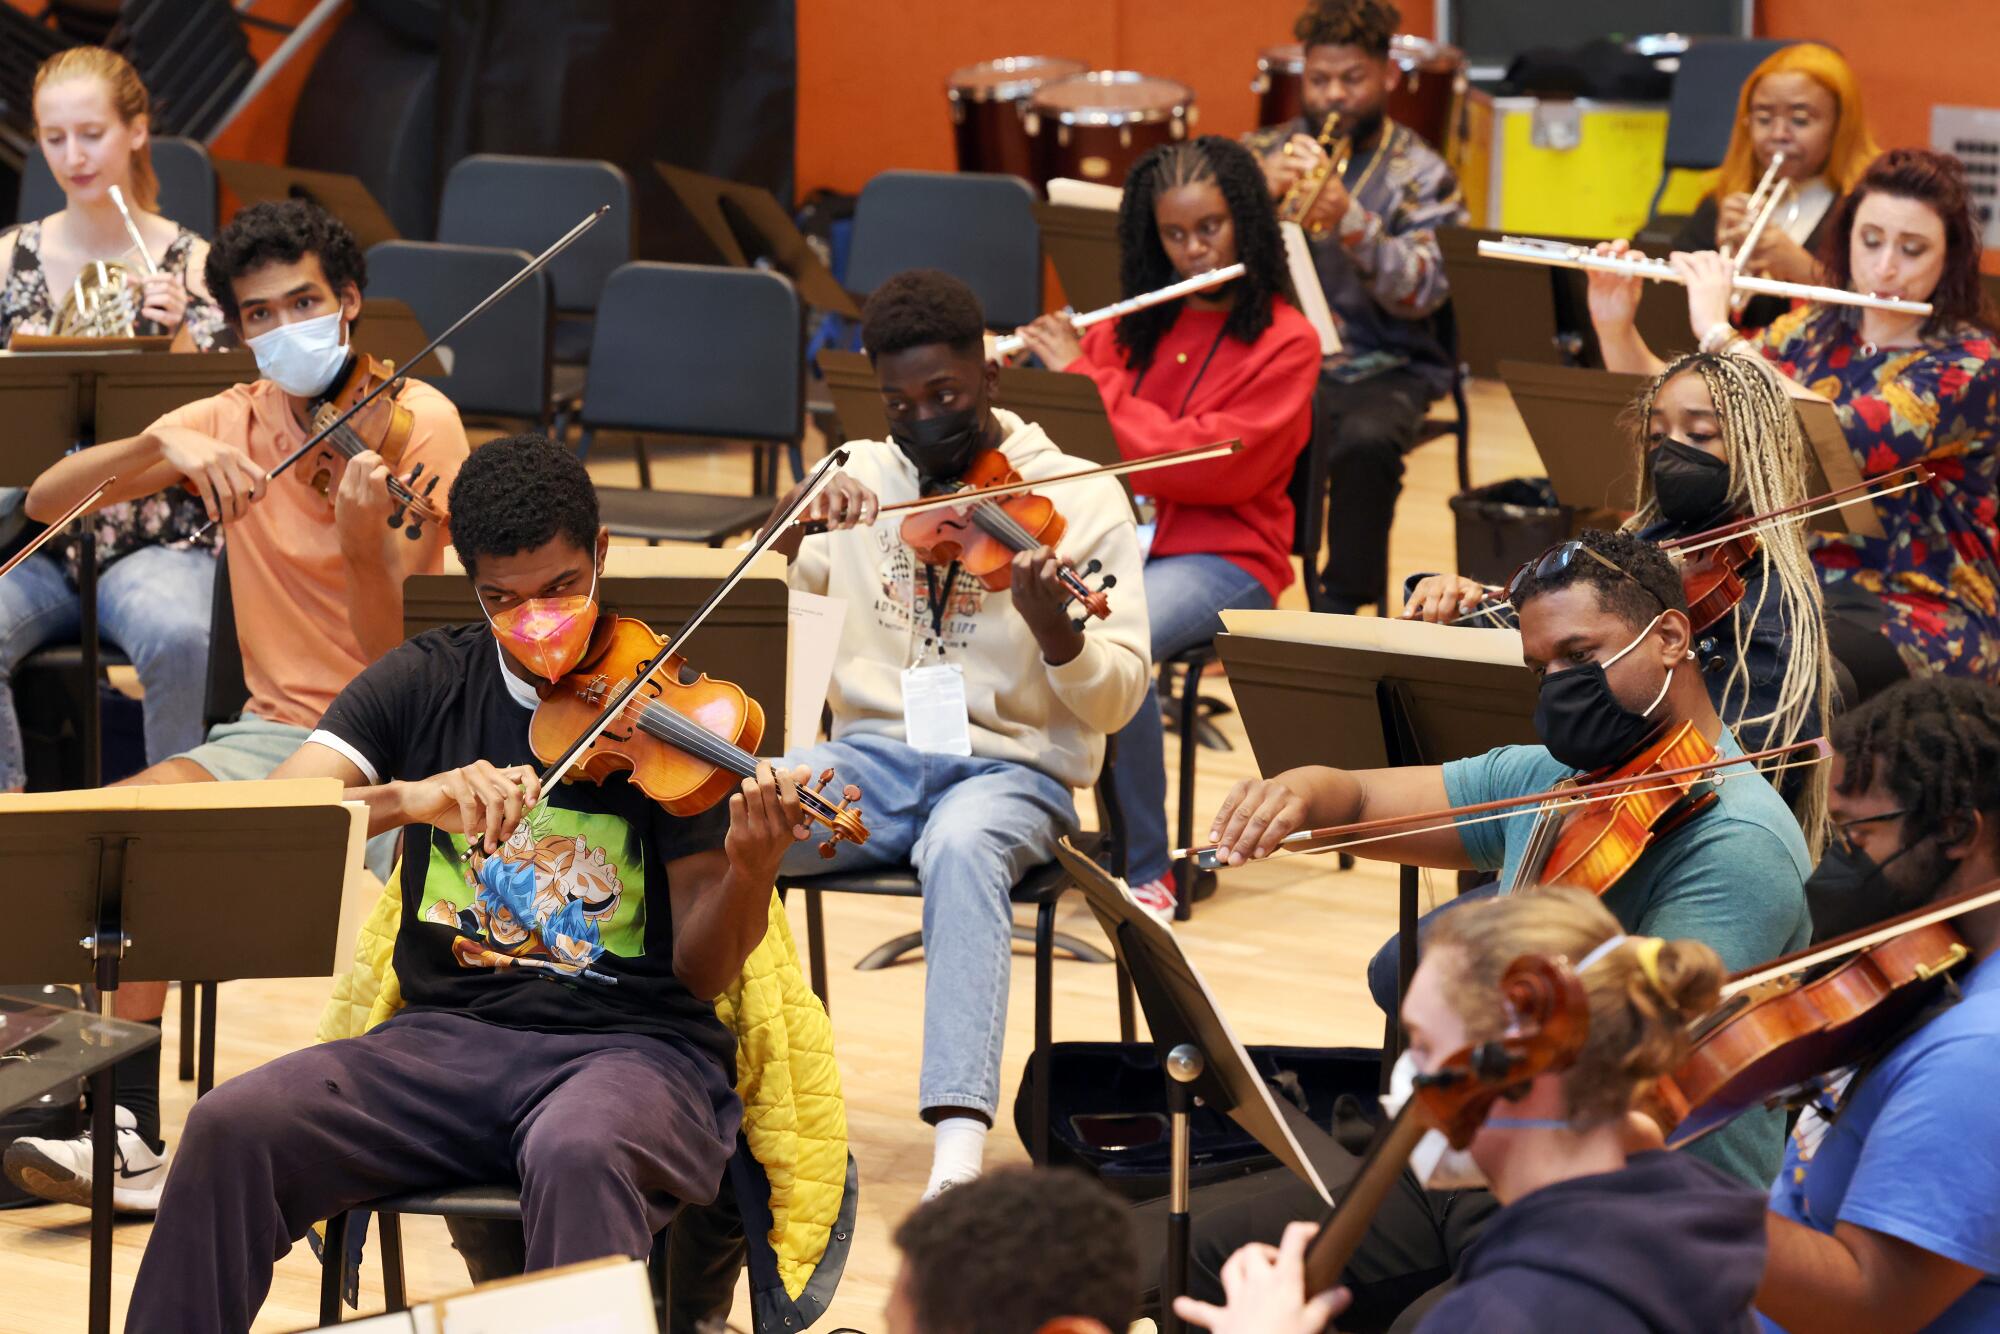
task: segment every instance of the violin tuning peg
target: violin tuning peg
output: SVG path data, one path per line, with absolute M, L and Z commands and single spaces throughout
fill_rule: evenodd
M 413 541 L 418 540 L 422 537 L 422 526 L 420 522 L 413 522 L 404 529 L 406 538 Z
M 856 785 L 850 783 L 844 786 L 842 790 L 843 802 L 850 803 L 858 801 L 861 796 L 861 789 Z
M 834 776 L 835 770 L 829 767 L 820 774 L 813 789 L 816 794 L 823 791 Z
M 1085 631 L 1087 624 L 1087 618 L 1083 617 L 1076 617 L 1071 619 L 1070 623 L 1072 628 L 1080 632 Z
M 423 494 L 426 499 L 434 492 L 442 477 L 434 474 L 425 486 Z M 415 470 L 421 472 L 423 466 L 420 462 Z
M 1117 587 L 1117 576 L 1114 574 L 1106 574 L 1101 581 L 1100 587 L 1105 590 L 1111 589 Z
M 819 844 L 818 851 L 822 859 L 832 859 L 835 855 L 834 840 L 830 839 Z
M 1087 576 L 1096 574 L 1102 567 L 1101 560 L 1092 557 L 1086 564 L 1083 569 L 1082 573 Z
M 420 461 L 413 466 L 408 475 L 407 480 L 412 483 L 424 472 L 425 466 L 424 462 Z M 434 476 L 433 481 L 437 479 Z

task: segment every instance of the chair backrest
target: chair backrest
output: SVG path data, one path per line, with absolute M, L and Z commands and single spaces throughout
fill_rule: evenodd
M 1664 167 L 1705 171 L 1720 165 L 1726 153 L 1735 122 L 1736 107 L 1743 83 L 1758 64 L 1786 43 L 1772 40 L 1713 38 L 1694 42 L 1680 58 L 1670 97 Z
M 516 248 L 537 254 L 601 205 L 610 204 L 610 212 L 551 263 L 548 269 L 557 311 L 585 314 L 597 308 L 601 291 L 612 272 L 632 258 L 634 218 L 631 180 L 615 163 L 599 160 L 478 154 L 461 159 L 448 172 L 440 202 L 437 241 L 456 244 Z
M 217 227 L 217 180 L 205 147 L 196 140 L 158 135 L 152 139 L 152 162 L 160 185 L 158 212 L 203 237 L 213 237 Z M 16 212 L 17 222 L 43 218 L 64 207 L 64 196 L 38 146 L 27 151 Z
M 802 432 L 805 372 L 802 305 L 792 284 L 780 275 L 760 270 L 635 261 L 618 269 L 604 286 L 593 335 L 581 422 L 586 427 L 791 442 Z
M 245 679 L 242 654 L 235 624 L 226 550 L 217 556 L 213 591 L 209 657 L 206 676 L 203 717 L 204 729 L 237 719 L 249 700 L 249 690 Z
M 464 415 L 488 414 L 544 422 L 548 414 L 553 301 L 546 271 L 536 273 L 448 341 L 450 374 L 432 373 L 422 376 L 451 399 Z M 370 296 L 395 298 L 408 304 L 427 333 L 434 336 L 517 273 L 532 257 L 519 249 L 398 240 L 378 243 L 367 252 Z
M 895 273 L 914 268 L 938 268 L 963 280 L 979 295 L 989 327 L 1010 329 L 1032 321 L 1043 312 L 1043 267 L 1033 188 L 1017 177 L 993 174 L 891 171 L 874 176 L 861 191 L 854 215 L 853 241 L 844 283 L 855 292 L 870 292 Z

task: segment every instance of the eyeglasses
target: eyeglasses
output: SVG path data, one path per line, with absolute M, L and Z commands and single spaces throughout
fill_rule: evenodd
M 1829 844 L 1851 851 L 1855 849 L 1848 832 L 1856 826 L 1902 818 L 1911 813 L 1907 809 L 1900 809 L 1831 823 L 1829 831 Z
M 1572 566 L 1580 556 L 1587 557 L 1616 574 L 1636 584 L 1657 602 L 1660 598 L 1629 572 L 1578 538 L 1553 545 L 1538 556 L 1523 563 L 1508 582 L 1506 593 L 1508 601 L 1518 612 L 1521 594 L 1531 575 L 1537 584 L 1557 577 Z

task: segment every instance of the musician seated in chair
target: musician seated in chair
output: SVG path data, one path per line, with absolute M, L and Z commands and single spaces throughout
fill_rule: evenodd
M 1766 1330 L 1965 1331 L 2000 1328 L 2000 1136 L 1991 1099 L 1993 1073 L 2000 1063 L 2000 908 L 1988 906 L 1953 920 L 1973 958 L 1915 1031 L 1906 1030 L 1886 1049 L 1848 1053 L 1859 1072 L 1837 1076 L 1823 1095 L 1801 1112 L 1770 1194 L 1769 1255 L 1757 1303 Z M 1806 886 L 1817 938 L 1826 939 L 1993 884 L 2000 875 L 2000 687 L 1961 678 L 1919 677 L 1886 690 L 1837 722 L 1831 813 L 1838 838 Z
M 877 517 L 880 506 L 951 488 L 979 456 L 994 450 L 1027 481 L 1090 469 L 1088 462 L 1063 454 L 1040 427 L 994 405 L 999 374 L 983 358 L 983 312 L 970 288 L 941 272 L 912 270 L 888 280 L 870 296 L 863 315 L 863 344 L 876 369 L 892 440 L 850 442 L 851 458 L 809 510 L 835 531 L 779 543 L 793 558 L 792 585 L 845 600 L 846 618 L 831 688 L 832 740 L 786 757 L 859 786 L 872 837 L 863 845 L 841 844 L 830 862 L 803 846 L 786 859 L 788 875 L 912 864 L 921 882 L 926 979 L 920 1111 L 938 1129 L 928 1195 L 979 1174 L 985 1135 L 998 1109 L 1011 945 L 1010 890 L 1023 874 L 1052 857 L 1056 839 L 1077 828 L 1073 791 L 1096 781 L 1109 735 L 1129 722 L 1145 691 L 1148 669 L 1145 591 L 1130 505 L 1117 481 L 1103 476 L 1052 488 L 1047 495 L 1067 524 L 1056 551 L 1040 546 L 1011 557 L 1011 588 L 990 588 L 954 561 L 940 568 L 922 562 L 900 535 L 899 514 Z M 1102 563 L 1110 613 L 1079 630 L 1058 573 L 1057 557 Z
M 1435 230 L 1467 220 L 1457 181 L 1449 166 L 1411 130 L 1386 118 L 1385 105 L 1402 74 L 1388 54 L 1401 14 L 1385 0 L 1316 0 L 1294 26 L 1304 48 L 1303 115 L 1296 121 L 1254 132 L 1246 142 L 1262 159 L 1270 196 L 1300 209 L 1324 176 L 1312 208 L 1301 217 L 1319 277 L 1344 345 L 1323 371 L 1319 392 L 1328 478 L 1326 585 L 1336 611 L 1380 601 L 1387 578 L 1388 540 L 1403 472 L 1402 454 L 1414 444 L 1429 403 L 1450 391 L 1455 353 L 1441 342 L 1435 317 L 1450 295 Z M 1302 515 L 1306 469 L 1300 466 L 1292 491 Z M 1334 134 L 1325 146 L 1319 139 L 1331 116 Z
M 694 817 L 673 816 L 620 775 L 540 790 L 528 732 L 540 682 L 567 674 L 587 649 L 596 617 L 595 580 L 608 545 L 589 475 L 569 452 L 533 434 L 492 442 L 469 460 L 452 489 L 453 542 L 490 620 L 425 632 L 361 672 L 277 777 L 337 777 L 369 811 L 370 833 L 401 832 L 402 912 L 394 957 L 404 1008 L 362 1036 L 302 1049 L 221 1085 L 195 1106 L 132 1295 L 127 1329 L 247 1330 L 267 1291 L 275 1261 L 317 1221 L 386 1194 L 519 1179 L 529 1269 L 613 1255 L 643 1258 L 680 1203 L 712 1201 L 735 1144 L 742 1107 L 733 1088 L 734 1043 L 712 1006 L 764 935 L 777 865 L 803 819 L 791 777 L 764 765 L 722 804 Z M 534 840 L 558 837 L 587 851 L 616 905 L 592 897 L 588 927 Z M 501 877 L 527 886 L 509 934 L 468 935 L 454 910 Z M 470 839 L 488 850 L 469 863 Z
M 65 197 L 63 209 L 0 234 L 0 348 L 20 335 L 114 336 L 129 333 L 171 335 L 195 350 L 209 350 L 224 324 L 201 279 L 208 242 L 155 211 L 158 183 L 151 164 L 148 92 L 125 57 L 100 47 L 75 47 L 48 58 L 36 73 L 33 97 L 37 146 Z M 105 508 L 93 524 L 100 631 L 130 658 L 143 688 L 147 760 L 156 763 L 199 744 L 217 532 L 196 536 L 206 523 L 200 500 L 171 487 L 157 495 Z M 0 791 L 23 791 L 27 778 L 21 731 L 9 677 L 34 650 L 79 634 L 78 545 L 65 535 L 0 579 Z M 148 250 L 141 258 L 110 191 L 119 189 Z M 16 510 L 23 497 L 10 487 L 4 508 Z
M 227 566 L 249 700 L 239 720 L 213 727 L 206 741 L 127 780 L 132 783 L 261 780 L 299 748 L 341 689 L 363 669 L 402 641 L 402 584 L 408 574 L 440 571 L 446 535 L 443 524 L 425 523 L 414 540 L 406 535 L 409 519 L 386 489 L 389 467 L 375 451 L 363 447 L 351 457 L 325 446 L 275 480 L 269 470 L 306 441 L 317 402 L 343 384 L 354 361 L 349 337 L 366 279 L 362 253 L 345 226 L 314 204 L 289 201 L 246 208 L 217 236 L 206 263 L 207 282 L 231 325 L 255 355 L 262 378 L 168 413 L 141 434 L 72 453 L 36 480 L 27 499 L 29 516 L 44 521 L 60 516 L 113 475 L 100 506 L 190 485 L 228 540 Z M 166 1163 L 158 1132 L 158 1046 L 124 1060 L 116 1071 L 123 1175 L 114 1193 L 120 1208 L 147 1211 L 157 1204 Z M 457 411 L 440 392 L 410 380 L 386 395 L 413 420 L 396 468 L 436 499 L 445 495 L 468 449 Z M 165 983 L 126 983 L 115 994 L 120 1017 L 156 1022 L 164 1009 Z M 89 1142 L 71 1140 L 57 1199 L 89 1200 Z M 370 867 L 385 876 L 393 846 L 388 841 L 373 848 Z M 382 417 L 377 404 L 364 413 L 363 435 Z
M 1632 535 L 1591 530 L 1526 565 L 1512 587 L 1526 665 L 1541 679 L 1534 725 L 1544 745 L 1507 747 L 1441 765 L 1350 772 L 1315 765 L 1236 785 L 1217 814 L 1211 834 L 1229 865 L 1268 855 L 1293 831 L 1433 811 L 1548 791 L 1558 781 L 1619 764 L 1684 724 L 1724 757 L 1743 753 L 1713 707 L 1696 665 L 1680 578 L 1662 552 Z M 1703 942 L 1735 973 L 1804 945 L 1810 934 L 1802 884 L 1811 864 L 1797 821 L 1765 778 L 1748 766 L 1731 766 L 1699 781 L 1689 794 L 1693 814 L 1670 816 L 1601 897 L 1627 933 Z M 1434 909 L 1424 927 L 1483 897 L 1539 882 L 1540 866 L 1523 863 L 1550 831 L 1532 805 L 1503 819 L 1466 816 L 1442 827 L 1353 845 L 1353 854 L 1420 866 L 1500 872 L 1498 883 Z M 1196 1220 L 1196 1293 L 1213 1292 L 1221 1261 L 1244 1240 L 1277 1241 L 1286 1219 L 1309 1216 L 1312 1192 L 1290 1183 L 1234 1209 L 1213 1209 Z M 1689 1151 L 1760 1189 L 1773 1178 L 1782 1152 L 1783 1122 L 1778 1113 L 1759 1110 L 1740 1116 Z M 1492 1200 L 1434 1195 L 1430 1250 L 1412 1253 L 1397 1282 L 1414 1270 L 1448 1274 L 1462 1239 Z M 1370 974 L 1385 972 L 1388 992 L 1396 991 L 1394 941 Z
M 1231 457 L 1137 475 L 1133 489 L 1154 498 L 1157 518 L 1144 569 L 1155 662 L 1210 640 L 1222 630 L 1222 609 L 1271 607 L 1294 578 L 1291 555 L 1294 527 L 1288 482 L 1311 433 L 1312 396 L 1320 359 L 1316 334 L 1296 309 L 1278 228 L 1254 157 L 1229 139 L 1206 137 L 1151 150 L 1127 178 L 1120 217 L 1121 269 L 1127 298 L 1242 261 L 1247 272 L 1231 283 L 1098 325 L 1081 338 L 1061 315 L 1045 315 L 1020 333 L 1050 369 L 1090 375 L 1098 384 L 1121 454 L 1136 459 L 1238 438 L 1244 448 Z M 1128 873 L 1135 897 L 1155 913 L 1172 914 L 1176 891 L 1169 877 L 1163 737 L 1156 689 L 1150 685 L 1144 702 L 1117 738 L 1116 779 L 1128 841 Z
M 1400 1010 L 1409 1038 L 1389 1100 L 1401 1106 L 1418 1074 L 1429 1074 L 1509 1027 L 1502 980 L 1510 964 L 1525 956 L 1562 957 L 1576 972 L 1588 1005 L 1581 1049 L 1568 1064 L 1536 1074 L 1493 1103 L 1464 1150 L 1451 1150 L 1437 1131 L 1421 1142 L 1370 1221 L 1346 1273 L 1346 1282 L 1307 1299 L 1303 1258 L 1318 1228 L 1309 1214 L 1285 1227 L 1278 1248 L 1255 1242 L 1233 1257 L 1221 1275 L 1223 1306 L 1183 1297 L 1177 1308 L 1193 1325 L 1221 1334 L 1318 1330 L 1355 1300 L 1338 1327 L 1352 1332 L 1382 1327 L 1367 1281 L 1397 1255 L 1398 1238 L 1427 1248 L 1428 1207 L 1420 1182 L 1488 1183 L 1499 1205 L 1449 1286 L 1406 1313 L 1394 1327 L 1429 1334 L 1589 1331 L 1593 1334 L 1703 1334 L 1744 1329 L 1766 1253 L 1759 1193 L 1686 1154 L 1651 1148 L 1633 1109 L 1641 1090 L 1675 1069 L 1689 1048 L 1685 1027 L 1712 1006 L 1725 975 L 1714 951 L 1699 942 L 1627 935 L 1603 905 L 1582 891 L 1552 887 L 1473 905 L 1439 924 Z M 1838 1321 L 1799 1329 L 1863 1328 Z M 1332 1182 L 1338 1200 L 1348 1183 Z

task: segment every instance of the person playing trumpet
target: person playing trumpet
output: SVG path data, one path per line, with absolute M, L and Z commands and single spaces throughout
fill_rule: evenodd
M 1414 444 L 1429 403 L 1450 390 L 1456 353 L 1443 340 L 1437 318 L 1450 293 L 1435 230 L 1467 220 L 1456 177 L 1440 156 L 1414 133 L 1385 117 L 1386 102 L 1402 75 L 1388 54 L 1401 14 L 1388 0 L 1315 0 L 1294 27 L 1304 46 L 1303 115 L 1298 120 L 1254 132 L 1245 142 L 1262 160 L 1267 189 L 1275 201 L 1291 198 L 1344 346 L 1324 367 L 1317 401 L 1325 426 L 1313 447 L 1323 452 L 1332 496 L 1327 509 L 1327 561 L 1322 578 L 1332 610 L 1350 611 L 1384 597 L 1390 529 L 1403 472 L 1402 454 Z M 1302 514 L 1307 467 L 1297 468 L 1292 494 Z M 1325 148 L 1318 141 L 1331 116 L 1334 132 Z

